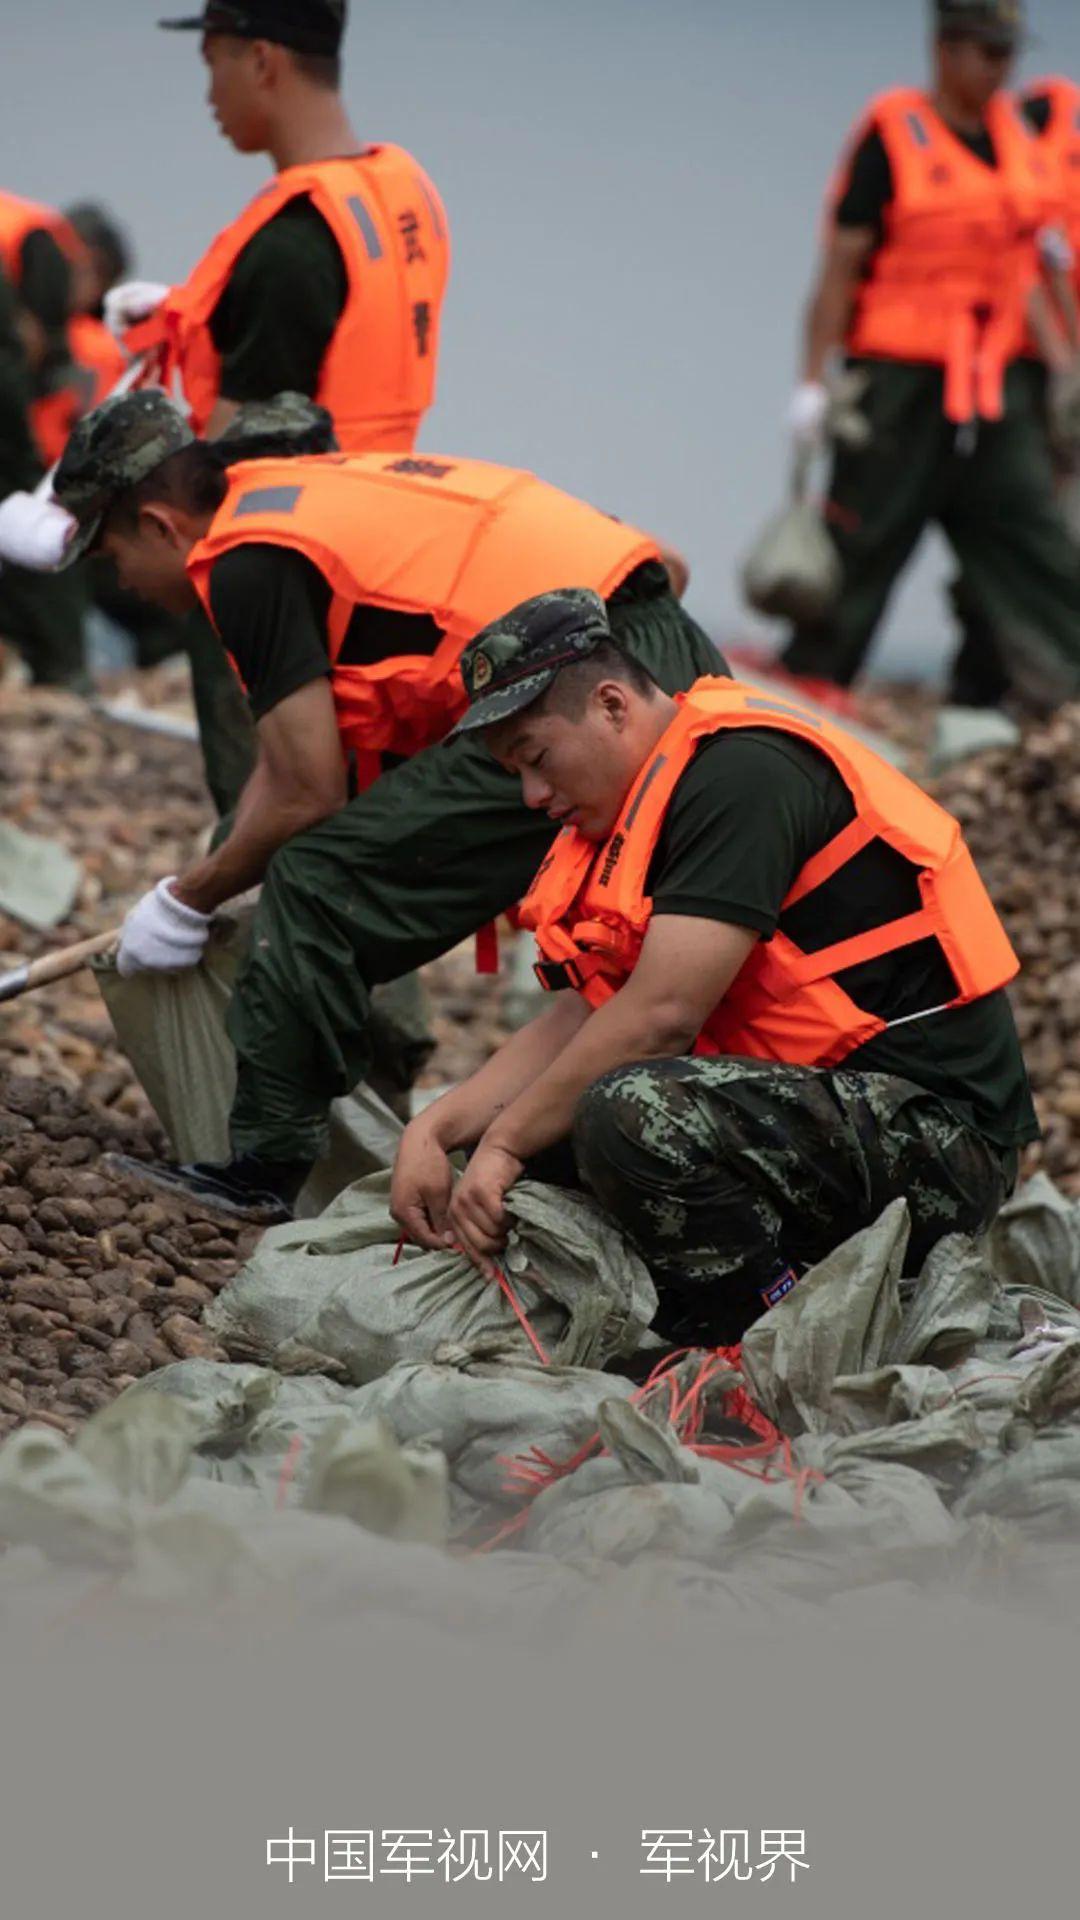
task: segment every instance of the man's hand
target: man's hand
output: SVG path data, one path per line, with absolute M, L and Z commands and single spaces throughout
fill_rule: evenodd
M 130 281 L 112 288 L 104 296 L 103 309 L 105 326 L 120 341 L 129 328 L 153 314 L 172 290 L 165 284 L 146 281 Z
M 126 978 L 140 971 L 165 971 L 186 969 L 198 963 L 205 947 L 211 924 L 211 917 L 181 903 L 171 891 L 171 878 L 163 880 L 140 900 L 125 920 L 117 960 L 118 973 Z
M 459 1246 L 474 1265 L 489 1278 L 495 1278 L 494 1257 L 505 1246 L 508 1228 L 503 1198 L 523 1172 L 523 1162 L 507 1149 L 481 1142 L 451 1198 L 449 1211 L 450 1228 L 444 1244 Z
M 806 380 L 796 388 L 788 408 L 788 427 L 795 445 L 799 449 L 816 449 L 824 442 L 830 405 L 829 391 L 823 383 Z
M 413 1243 L 427 1250 L 443 1250 L 446 1245 L 449 1221 L 448 1216 L 454 1176 L 448 1156 L 422 1114 L 405 1128 L 395 1161 L 390 1198 L 390 1213 Z
M 0 503 L 0 558 L 35 571 L 52 571 L 59 567 L 69 540 L 76 527 L 76 520 L 56 503 L 25 492 L 14 492 Z

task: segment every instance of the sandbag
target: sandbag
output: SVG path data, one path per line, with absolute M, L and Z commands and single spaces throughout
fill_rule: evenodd
M 1062 1195 L 1045 1174 L 1038 1174 L 1001 1209 L 988 1237 L 988 1254 L 994 1273 L 1003 1285 L 1038 1289 L 1054 1293 L 1071 1306 L 1080 1308 L 1080 1202 Z
M 230 1156 L 228 1122 L 236 1085 L 236 1057 L 226 1031 L 226 1016 L 237 973 L 249 945 L 253 906 L 241 907 L 216 918 L 204 955 L 198 966 L 177 972 L 141 972 L 126 979 L 118 974 L 114 955 L 99 957 L 93 964 L 96 980 L 120 1044 L 142 1085 L 179 1161 L 221 1162 Z M 370 1088 L 363 1086 L 331 1106 L 329 1143 L 297 1200 L 295 1211 L 301 1219 L 316 1216 L 349 1184 L 394 1161 L 402 1123 Z
M 893 1201 L 877 1222 L 853 1236 L 816 1266 L 785 1299 L 749 1329 L 742 1342 L 742 1367 L 756 1400 L 772 1420 L 787 1434 L 828 1430 L 830 1392 L 835 1379 L 872 1370 L 883 1360 L 891 1341 L 899 1336 L 902 1322 L 899 1283 L 910 1233 L 910 1217 L 905 1200 Z
M 78 895 L 83 875 L 83 868 L 62 845 L 38 835 L 28 834 L 8 821 L 0 821 L 0 913 L 16 919 L 36 931 L 47 931 L 67 919 Z
M 376 1423 L 327 1436 L 303 1507 L 281 1508 L 252 1491 L 192 1477 L 184 1460 L 200 1420 L 180 1399 L 130 1392 L 89 1422 L 74 1445 L 51 1428 L 26 1426 L 0 1445 L 0 1616 L 7 1614 L 9 1599 L 31 1608 L 38 1623 L 89 1596 L 96 1612 L 133 1603 L 140 1608 L 189 1609 L 201 1620 L 209 1609 L 274 1601 L 293 1619 L 377 1615 L 487 1633 L 511 1631 L 533 1644 L 535 1632 L 581 1594 L 583 1580 L 540 1556 L 515 1555 L 504 1568 L 493 1562 L 457 1563 L 442 1551 L 403 1536 L 438 1520 L 436 1457 L 420 1461 L 424 1485 L 392 1474 L 405 1455 Z M 391 1538 L 371 1530 L 372 1521 L 384 1527 Z
M 455 1492 L 478 1509 L 520 1507 L 523 1496 L 522 1482 L 512 1468 L 535 1452 L 559 1464 L 573 1459 L 598 1431 L 601 1405 L 613 1399 L 629 1399 L 635 1391 L 634 1384 L 613 1374 L 566 1366 L 546 1368 L 519 1357 L 479 1359 L 465 1350 L 441 1349 L 433 1362 L 420 1365 L 402 1364 L 349 1397 L 354 1416 L 378 1417 L 402 1444 L 427 1440 L 445 1456 Z
M 267 1231 L 249 1265 L 226 1287 L 206 1313 L 205 1322 L 234 1358 L 251 1359 L 282 1372 L 318 1371 L 355 1386 L 377 1378 L 401 1361 L 430 1361 L 445 1344 L 467 1349 L 496 1338 L 509 1350 L 532 1358 L 533 1348 L 504 1293 L 458 1254 L 399 1247 L 399 1230 L 388 1210 L 390 1175 L 380 1173 L 347 1189 L 316 1222 L 292 1222 Z M 635 1351 L 657 1308 L 656 1292 L 642 1263 L 590 1199 L 523 1181 L 507 1197 L 514 1226 L 503 1262 L 515 1294 L 548 1358 L 560 1365 L 599 1367 Z
M 736 1508 L 749 1483 L 733 1469 L 700 1457 L 681 1445 L 668 1426 L 629 1405 L 612 1400 L 600 1408 L 600 1432 L 606 1452 L 541 1493 L 531 1508 L 525 1542 L 531 1550 L 579 1563 L 595 1559 L 625 1563 L 648 1555 L 711 1562 L 720 1542 L 733 1525 Z
M 740 573 L 742 591 L 748 606 L 767 616 L 803 624 L 824 619 L 839 597 L 843 578 L 841 561 L 822 519 L 819 507 L 808 496 L 807 467 L 800 461 L 793 477 L 792 498 L 780 513 L 768 522 L 743 562 Z
M 1080 1426 L 1041 1432 L 1018 1451 L 998 1454 L 971 1480 L 954 1510 L 961 1519 L 983 1515 L 1018 1521 L 1027 1535 L 1074 1536 L 1080 1520 Z

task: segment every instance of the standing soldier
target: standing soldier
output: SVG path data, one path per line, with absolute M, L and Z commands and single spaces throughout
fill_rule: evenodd
M 826 514 L 843 566 L 842 596 L 830 616 L 796 631 L 781 658 L 790 673 L 847 687 L 856 678 L 898 576 L 930 521 L 938 521 L 956 551 L 972 590 L 1009 646 L 1009 674 L 1016 687 L 1041 702 L 1055 702 L 1080 690 L 1080 563 L 1056 500 L 1047 442 L 1021 365 L 1029 307 L 1039 279 L 1039 246 L 1050 186 L 1048 162 L 1004 87 L 1023 31 L 1019 0 L 936 0 L 934 79 L 930 91 L 902 87 L 877 99 L 859 124 L 835 188 L 825 257 L 808 316 L 804 374 L 790 413 L 793 435 L 804 445 L 822 437 L 829 413 L 826 366 L 841 345 L 865 376 L 864 410 L 872 433 L 868 446 L 837 450 Z
M 411 448 L 434 393 L 440 314 L 449 261 L 448 225 L 436 189 L 413 157 L 393 144 L 364 145 L 352 128 L 340 91 L 340 51 L 346 21 L 346 0 L 253 0 L 240 6 L 208 0 L 202 16 L 161 23 L 171 29 L 201 31 L 213 114 L 224 136 L 242 153 L 267 153 L 277 176 L 215 241 L 184 285 L 172 288 L 135 282 L 115 289 L 106 302 L 110 321 L 133 350 L 159 349 L 165 378 L 179 377 L 196 431 L 214 439 L 241 405 L 291 390 L 316 399 L 331 412 L 339 444 L 348 451 Z M 230 810 L 253 764 L 252 728 L 239 689 L 208 623 L 195 617 L 189 627 L 195 695 L 209 783 L 220 811 Z
M 300 391 L 327 407 L 344 450 L 411 449 L 434 392 L 440 316 L 449 258 L 446 218 L 434 186 L 411 155 L 395 145 L 361 143 L 350 123 L 339 89 L 346 0 L 256 0 L 242 7 L 210 0 L 200 18 L 162 22 L 166 28 L 201 30 L 214 116 L 226 138 L 242 153 L 264 152 L 273 160 L 278 176 L 217 239 L 184 285 L 170 289 L 139 283 L 114 289 L 108 306 L 115 323 L 132 327 L 130 345 L 161 347 L 167 372 L 179 375 L 197 433 L 214 439 L 242 403 Z
M 1059 76 L 1030 82 L 1019 95 L 1023 116 L 1039 141 L 1051 175 L 1051 197 L 1058 226 L 1058 258 L 1064 284 L 1056 287 L 1058 311 L 1046 306 L 1041 324 L 1030 329 L 1020 364 L 1029 387 L 1032 406 L 1049 431 L 1052 457 L 1059 480 L 1067 479 L 1075 469 L 1080 448 L 1080 423 L 1077 418 L 1077 315 L 1080 308 L 1080 85 Z M 997 707 L 1008 692 L 1010 678 L 991 616 L 982 608 L 966 576 L 953 583 L 953 599 L 964 637 L 952 671 L 952 703 L 969 707 Z

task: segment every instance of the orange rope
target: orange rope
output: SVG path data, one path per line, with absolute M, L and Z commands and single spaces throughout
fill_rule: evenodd
M 510 1282 L 501 1266 L 495 1265 L 495 1279 L 529 1340 L 542 1365 L 548 1367 L 552 1364 L 512 1287 Z M 401 1260 L 407 1243 L 407 1235 L 403 1233 L 398 1242 L 392 1264 L 395 1268 Z
M 303 1446 L 303 1436 L 298 1432 L 293 1435 L 282 1466 L 277 1485 L 275 1504 L 275 1509 L 280 1512 L 286 1505 L 289 1489 L 295 1476 L 296 1469 Z

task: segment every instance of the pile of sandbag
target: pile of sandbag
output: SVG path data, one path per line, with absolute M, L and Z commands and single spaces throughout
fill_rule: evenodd
M 936 797 L 958 817 L 1024 968 L 1013 992 L 1019 1031 L 1046 1136 L 1041 1165 L 1068 1193 L 1080 1193 L 1080 958 L 1076 948 L 1080 919 L 1080 703 L 1061 709 L 1048 723 L 1028 730 L 1019 749 L 990 753 L 953 769 L 935 785 Z
M 346 1189 L 317 1219 L 293 1222 L 268 1231 L 248 1266 L 207 1313 L 206 1325 L 231 1355 L 290 1372 L 314 1370 L 358 1385 L 381 1376 L 399 1360 L 427 1360 L 448 1343 L 468 1350 L 495 1337 L 561 1365 L 600 1366 L 635 1354 L 656 1312 L 657 1296 L 647 1271 L 592 1200 L 525 1181 L 515 1186 L 507 1204 L 512 1224 L 503 1264 L 508 1291 L 482 1279 L 464 1256 L 451 1252 L 428 1253 L 403 1244 L 388 1209 L 390 1174 L 384 1171 Z M 527 1334 L 509 1292 L 532 1330 Z
M 213 1309 L 233 1361 L 186 1360 L 136 1384 L 69 1443 L 57 1433 L 25 1427 L 0 1447 L 0 1538 L 32 1556 L 0 1559 L 0 1611 L 62 1567 L 69 1582 L 91 1569 L 123 1600 L 209 1604 L 283 1593 L 291 1604 L 360 1605 L 448 1622 L 512 1617 L 518 1629 L 628 1602 L 716 1610 L 817 1605 L 895 1582 L 991 1593 L 1047 1564 L 1080 1517 L 1080 1208 L 1040 1175 L 1005 1208 L 985 1241 L 943 1240 L 918 1276 L 907 1271 L 909 1219 L 903 1200 L 830 1255 L 746 1335 L 740 1359 L 688 1352 L 649 1372 L 647 1327 L 655 1301 L 643 1270 L 594 1208 L 541 1188 L 521 1188 L 506 1275 L 512 1297 L 450 1256 L 397 1255 L 383 1178 L 349 1191 L 319 1221 L 275 1229 Z

